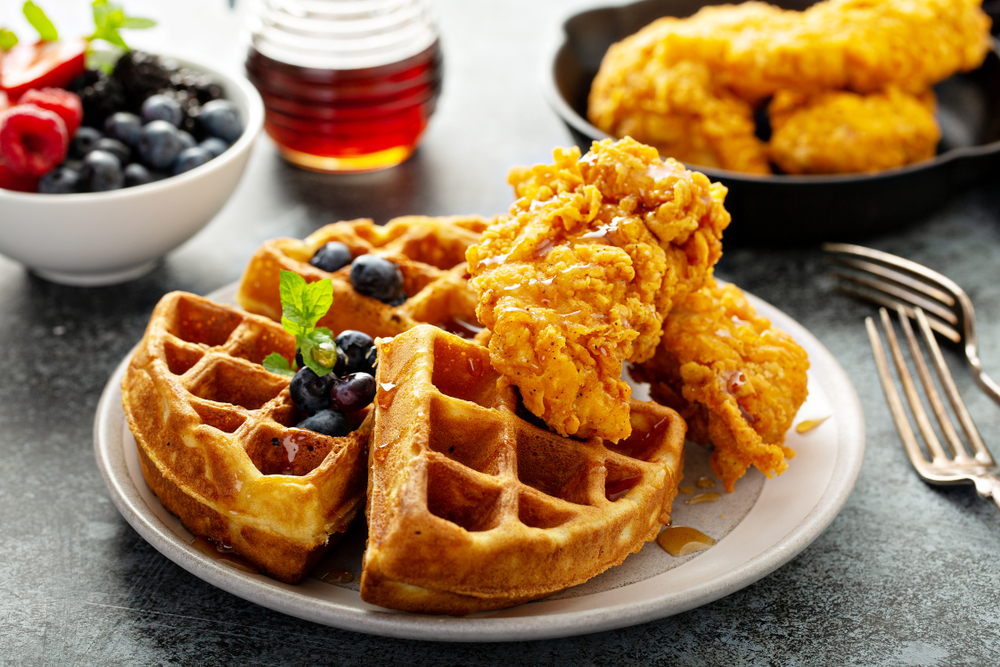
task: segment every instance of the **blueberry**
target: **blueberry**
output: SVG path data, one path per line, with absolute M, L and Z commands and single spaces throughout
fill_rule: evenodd
M 332 373 L 322 377 L 317 376 L 309 367 L 302 367 L 296 374 L 290 384 L 289 389 L 292 402 L 300 409 L 307 413 L 312 414 L 329 407 L 330 399 L 330 387 L 335 377 Z
M 362 332 L 354 330 L 344 330 L 335 339 L 335 343 L 339 349 L 344 351 L 347 358 L 345 373 L 366 373 L 374 375 L 375 369 L 376 354 L 372 337 Z
M 39 193 L 50 194 L 63 194 L 76 192 L 79 180 L 79 175 L 78 171 L 64 166 L 60 166 L 44 175 L 39 182 L 38 189 Z
M 401 293 L 398 297 L 388 302 L 389 305 L 395 307 L 401 306 L 406 301 L 408 297 L 405 293 Z
M 129 164 L 131 154 L 131 149 L 125 144 L 119 140 L 107 137 L 103 137 L 97 141 L 96 145 L 94 150 L 102 150 L 111 153 L 117 157 L 121 165 Z
M 188 132 L 184 130 L 179 130 L 178 134 L 182 142 L 183 149 L 193 148 L 197 146 L 197 142 L 193 136 Z
M 336 271 L 352 262 L 353 256 L 349 248 L 343 243 L 334 241 L 327 243 L 318 250 L 310 260 L 310 264 L 324 271 L 331 272 Z
M 213 157 L 217 157 L 223 153 L 228 147 L 228 143 L 223 140 L 216 137 L 211 137 L 199 143 L 199 146 L 209 152 Z
M 160 120 L 154 120 L 142 128 L 138 148 L 140 159 L 146 166 L 156 169 L 165 169 L 171 166 L 185 146 L 183 140 L 175 127 L 166 121 Z
M 359 293 L 379 300 L 388 303 L 395 301 L 403 292 L 403 277 L 398 267 L 390 261 L 372 254 L 365 254 L 356 258 L 351 265 L 350 277 L 353 288 Z
M 243 132 L 243 126 L 235 105 L 228 100 L 216 99 L 203 104 L 199 119 L 204 128 L 209 135 L 220 138 L 231 143 L 236 141 Z
M 362 409 L 371 403 L 376 393 L 376 382 L 374 377 L 367 373 L 353 373 L 342 378 L 336 379 L 331 386 L 331 408 L 347 413 L 352 413 Z
M 126 166 L 124 170 L 124 187 L 131 187 L 146 184 L 158 180 L 146 167 L 138 163 L 133 163 Z
M 325 435 L 333 437 L 340 437 L 348 435 L 352 432 L 353 428 L 347 417 L 341 412 L 334 410 L 325 409 L 306 419 L 297 424 L 297 428 L 307 429 Z
M 83 158 L 83 165 L 80 169 L 80 192 L 103 192 L 107 190 L 118 190 L 125 182 L 125 177 L 122 173 L 122 164 L 115 155 L 106 151 L 93 150 L 87 153 L 87 157 Z
M 71 158 L 81 159 L 94 148 L 98 140 L 103 136 L 98 130 L 85 126 L 81 126 L 77 131 L 70 143 L 69 154 Z
M 173 170 L 173 174 L 176 175 L 188 171 L 204 164 L 212 159 L 212 155 L 202 148 L 197 146 L 184 149 L 179 155 L 174 163 Z
M 178 101 L 166 95 L 160 94 L 149 96 L 142 104 L 141 111 L 141 119 L 144 125 L 156 120 L 162 120 L 168 122 L 176 127 L 180 126 L 184 117 L 183 109 Z
M 135 147 L 138 143 L 142 128 L 142 121 L 136 114 L 125 112 L 116 112 L 107 118 L 104 124 L 105 134 L 112 139 L 116 139 L 128 146 Z

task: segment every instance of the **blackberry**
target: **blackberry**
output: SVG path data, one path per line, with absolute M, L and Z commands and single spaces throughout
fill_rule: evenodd
M 185 92 L 202 104 L 223 97 L 222 87 L 209 75 L 193 71 L 182 67 L 171 75 L 171 86 L 176 90 Z
M 74 79 L 66 88 L 70 91 L 79 95 L 83 89 L 96 83 L 101 77 L 101 71 L 97 69 L 88 69 Z
M 83 111 L 83 125 L 101 130 L 107 118 L 116 112 L 121 110 L 125 102 L 125 94 L 120 84 L 115 80 L 108 77 L 103 72 L 97 72 L 97 78 L 91 83 L 86 85 L 76 93 L 80 98 Z
M 125 93 L 127 110 L 138 113 L 145 99 L 165 88 L 170 87 L 171 72 L 164 65 L 158 56 L 140 51 L 128 51 L 120 57 L 111 76 L 121 84 Z

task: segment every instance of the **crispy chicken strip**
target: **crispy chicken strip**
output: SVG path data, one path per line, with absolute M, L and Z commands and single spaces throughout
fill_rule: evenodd
M 833 91 L 811 95 L 781 90 L 772 100 L 768 109 L 772 130 L 770 153 L 773 161 L 787 174 L 826 174 L 868 172 L 898 167 L 934 157 L 941 133 L 934 116 L 935 99 L 930 91 L 919 97 L 891 88 L 884 92 L 864 95 L 849 92 Z
M 894 85 L 916 95 L 954 73 L 973 69 L 981 63 L 990 46 L 990 19 L 981 9 L 981 0 L 825 0 L 801 12 L 783 10 L 761 2 L 705 7 L 690 18 L 667 17 L 657 20 L 612 49 L 631 49 L 642 53 L 630 61 L 637 64 L 652 58 L 664 69 L 686 60 L 707 64 L 717 84 L 730 89 L 743 99 L 756 102 L 781 90 L 821 91 L 841 88 L 867 94 Z M 608 66 L 617 66 L 623 59 L 612 56 Z M 620 74 L 614 78 L 623 86 L 629 79 Z
M 653 399 L 679 411 L 688 423 L 688 438 L 698 443 L 715 445 L 709 461 L 713 471 L 729 492 L 751 464 L 767 475 L 783 472 L 794 452 L 784 445 L 785 435 L 807 394 L 807 372 L 809 364 L 806 352 L 785 333 L 771 326 L 767 319 L 758 315 L 739 289 L 731 285 L 720 285 L 711 276 L 703 288 L 680 301 L 665 320 L 663 336 L 654 356 L 646 362 L 632 367 L 632 376 L 637 380 L 649 382 Z
M 489 226 L 478 244 L 466 252 L 474 289 L 479 293 L 479 321 L 492 332 L 489 344 L 492 366 L 519 389 L 525 407 L 561 435 L 598 436 L 617 442 L 629 435 L 629 386 L 620 379 L 624 360 L 642 361 L 652 356 L 661 335 L 662 320 L 676 300 L 699 288 L 721 254 L 721 235 L 731 218 L 722 205 L 726 189 L 672 160 L 660 161 L 654 148 L 627 140 L 595 142 L 590 152 L 581 159 L 579 149 L 555 149 L 555 164 L 513 169 L 509 178 L 518 198 L 508 213 Z
M 605 62 L 592 87 L 589 116 L 594 124 L 610 134 L 620 137 L 628 136 L 657 148 L 662 155 L 690 164 L 758 174 L 770 173 L 765 145 L 756 137 L 752 106 L 725 89 L 715 85 L 708 67 L 702 63 L 683 61 L 666 68 L 654 59 L 643 57 L 643 51 L 615 45 L 608 53 Z

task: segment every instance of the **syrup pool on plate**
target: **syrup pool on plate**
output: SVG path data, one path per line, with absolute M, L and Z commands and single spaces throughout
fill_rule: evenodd
M 263 0 L 250 16 L 250 45 L 246 64 L 248 76 L 261 93 L 265 107 L 265 129 L 276 143 L 284 159 L 303 168 L 328 172 L 370 171 L 394 166 L 409 157 L 418 144 L 436 104 L 442 82 L 442 56 L 437 31 L 426 6 L 420 0 Z

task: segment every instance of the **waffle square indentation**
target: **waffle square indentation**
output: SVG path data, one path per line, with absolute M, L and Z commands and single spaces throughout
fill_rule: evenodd
M 433 354 L 434 364 L 431 382 L 441 393 L 461 400 L 475 403 L 488 409 L 496 405 L 498 400 L 496 384 L 497 374 L 490 365 L 488 351 L 484 348 L 475 347 L 460 339 L 455 339 L 445 336 L 435 338 Z
M 537 497 L 533 494 L 523 492 L 519 495 L 518 518 L 525 526 L 543 529 L 554 528 L 563 524 L 572 519 L 577 514 L 567 509 L 560 508 L 552 500 Z
M 521 482 L 546 494 L 579 505 L 591 504 L 588 492 L 590 477 L 600 464 L 589 458 L 580 449 L 583 443 L 566 443 L 559 441 L 558 436 L 527 426 L 517 437 L 517 476 Z
M 487 484 L 470 471 L 451 462 L 435 458 L 428 461 L 427 478 L 427 506 L 430 513 L 455 524 L 471 532 L 487 531 L 498 526 L 501 518 L 498 506 L 502 488 L 498 485 Z
M 239 313 L 221 306 L 187 298 L 178 299 L 177 318 L 171 333 L 188 342 L 216 347 L 224 344 L 243 319 Z
M 474 408 L 450 399 L 438 396 L 431 401 L 428 447 L 465 466 L 488 475 L 497 475 L 503 467 L 505 452 L 501 451 L 503 431 L 502 423 L 491 410 Z
M 267 372 L 263 368 L 255 369 L 248 368 L 245 363 L 227 359 L 220 359 L 191 382 L 192 386 L 188 388 L 192 394 L 206 400 L 237 405 L 249 410 L 257 410 L 280 393 L 288 384 L 288 378 Z
M 192 368 L 204 356 L 204 352 L 203 348 L 197 348 L 186 345 L 180 344 L 174 340 L 166 339 L 164 343 L 164 354 L 167 367 L 170 373 L 178 376 L 182 375 Z

